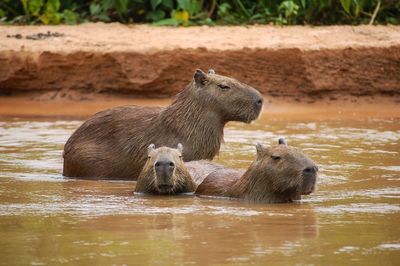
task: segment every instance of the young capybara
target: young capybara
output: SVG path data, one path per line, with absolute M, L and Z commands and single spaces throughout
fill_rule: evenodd
M 187 87 L 178 94 L 174 102 L 165 108 L 153 107 L 126 106 L 109 109 L 96 114 L 83 123 L 72 135 L 64 146 L 64 165 L 63 176 L 91 179 L 116 179 L 135 180 L 139 174 L 146 161 L 147 155 L 145 151 L 149 144 L 153 143 L 158 147 L 163 146 L 174 147 L 181 142 L 185 148 L 183 158 L 187 161 L 205 159 L 212 159 L 219 151 L 220 145 L 223 140 L 223 128 L 228 121 L 239 121 L 248 123 L 257 118 L 262 108 L 263 99 L 260 93 L 253 88 L 234 79 L 216 74 L 212 69 L 206 73 L 197 69 L 193 79 Z
M 144 193 L 164 195 L 169 194 L 189 193 L 195 191 L 196 186 L 183 161 L 182 156 L 183 146 L 179 143 L 176 149 L 165 147 L 161 147 L 156 149 L 154 144 L 151 144 L 148 148 L 148 158 L 137 180 L 135 192 Z
M 318 166 L 303 153 L 299 149 L 287 146 L 284 139 L 279 139 L 279 145 L 268 147 L 258 143 L 256 147 L 257 153 L 256 160 L 252 163 L 246 171 L 235 170 L 226 168 L 220 165 L 205 160 L 189 162 L 186 165 L 194 180 L 199 185 L 195 193 L 199 195 L 205 195 L 238 198 L 253 202 L 276 203 L 283 203 L 301 199 L 301 195 L 306 195 L 311 193 L 315 190 Z

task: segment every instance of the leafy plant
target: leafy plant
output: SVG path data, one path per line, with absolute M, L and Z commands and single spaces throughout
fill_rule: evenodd
M 205 8 L 204 10 L 204 4 L 202 0 L 177 0 L 177 4 L 176 8 L 172 10 L 170 14 L 171 18 L 161 20 L 155 23 L 157 25 L 169 25 L 176 26 L 181 25 L 185 26 L 203 24 L 213 24 L 213 21 L 209 18 L 209 14 Z
M 74 24 L 87 21 L 94 21 L 132 23 L 144 23 L 149 22 L 158 25 L 165 25 L 178 26 L 226 24 L 230 25 L 243 24 L 265 24 L 272 23 L 280 25 L 305 24 L 321 25 L 326 24 L 364 24 L 385 23 L 398 24 L 400 17 L 400 0 L 256 0 L 212 0 L 208 1 L 200 0 L 0 0 L 0 23 L 45 24 L 56 24 L 63 23 Z
M 349 15 L 355 18 L 357 18 L 361 16 L 362 15 L 369 16 L 370 20 L 369 24 L 373 24 L 374 21 L 380 10 L 382 2 L 379 0 L 374 1 L 366 2 L 366 0 L 340 0 L 341 4 L 343 8 L 346 12 Z M 367 10 L 371 10 L 371 5 L 375 5 L 375 7 L 372 12 L 368 12 Z
M 58 12 L 60 7 L 60 0 L 46 0 L 48 1 L 42 0 L 21 0 L 26 17 L 29 23 L 31 21 L 40 20 L 44 24 L 59 24 L 61 19 L 61 14 Z
M 299 5 L 298 5 L 291 0 L 286 0 L 281 3 L 278 8 L 281 13 L 283 13 L 284 18 L 285 19 L 280 21 L 284 22 L 281 24 L 293 24 L 293 20 L 297 17 L 299 8 Z

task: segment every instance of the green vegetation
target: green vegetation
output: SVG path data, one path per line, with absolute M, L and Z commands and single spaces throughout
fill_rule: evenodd
M 320 25 L 325 24 L 375 24 L 380 23 L 400 24 L 400 0 L 260 0 L 256 1 L 246 0 L 213 0 L 209 1 L 197 0 L 85 0 L 0 0 L 0 23 L 27 24 L 58 24 L 62 23 L 73 24 L 91 21 L 134 23 L 153 23 L 157 25 L 185 26 L 194 25 L 208 25 L 267 24 L 271 23 L 281 25 L 304 24 Z

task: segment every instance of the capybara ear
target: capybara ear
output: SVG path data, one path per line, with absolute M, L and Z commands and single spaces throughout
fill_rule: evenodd
M 258 143 L 256 144 L 257 160 L 261 159 L 264 154 L 267 150 L 267 147 L 264 145 L 260 143 Z
M 208 74 L 216 74 L 215 70 L 213 69 L 209 69 L 208 72 Z
M 280 146 L 281 145 L 287 145 L 285 139 L 283 138 L 279 138 L 278 142 Z
M 207 79 L 207 74 L 202 71 L 201 69 L 197 69 L 194 75 L 194 79 L 196 83 L 196 84 L 200 85 L 204 85 L 204 84 Z
M 177 148 L 177 149 L 182 155 L 183 149 L 183 145 L 180 143 L 178 143 Z
M 150 144 L 147 149 L 148 153 L 149 153 L 155 149 L 155 145 L 154 144 Z

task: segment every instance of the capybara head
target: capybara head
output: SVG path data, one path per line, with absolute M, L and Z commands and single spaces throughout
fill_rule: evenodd
M 195 185 L 183 161 L 182 156 L 183 146 L 179 143 L 176 149 L 165 147 L 161 147 L 156 149 L 154 144 L 148 145 L 148 158 L 138 178 L 135 190 L 137 192 L 159 194 L 171 194 L 191 192 L 195 191 Z
M 278 145 L 268 147 L 258 143 L 256 147 L 257 153 L 256 161 L 251 166 L 253 174 L 251 178 L 260 179 L 256 184 L 265 184 L 277 199 L 276 201 L 283 202 L 289 202 L 296 199 L 300 199 L 302 195 L 307 195 L 313 192 L 316 186 L 316 182 L 318 169 L 317 165 L 299 149 L 293 147 L 287 146 L 285 140 L 281 138 Z
M 216 74 L 215 71 L 211 69 L 206 73 L 199 69 L 194 73 L 194 91 L 197 97 L 202 103 L 202 105 L 206 106 L 219 115 L 223 121 L 237 121 L 249 123 L 257 118 L 261 111 L 263 103 L 262 95 L 255 89 L 250 86 L 240 82 L 235 79 Z

